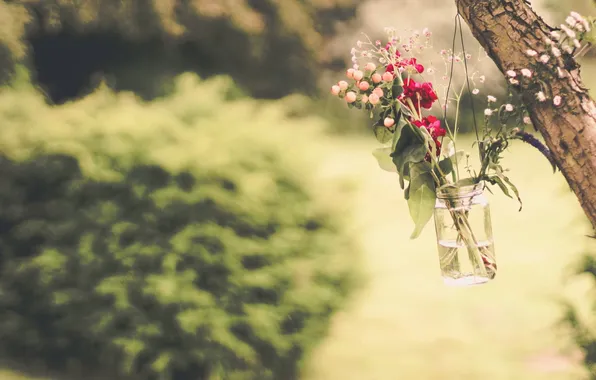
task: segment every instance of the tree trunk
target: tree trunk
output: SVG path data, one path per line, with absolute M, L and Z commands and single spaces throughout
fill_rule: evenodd
M 553 29 L 538 16 L 524 0 L 455 0 L 459 12 L 471 29 L 473 34 L 502 72 L 527 68 L 533 71 L 533 85 L 521 80 L 522 85 L 518 88 L 533 124 L 542 135 L 558 166 L 572 189 L 575 193 L 592 226 L 596 231 L 596 106 L 581 83 L 579 66 L 571 55 L 565 53 L 556 59 L 545 44 L 545 39 Z M 531 57 L 525 52 L 529 49 L 537 50 L 539 56 L 546 53 L 550 58 L 547 64 L 539 63 L 536 57 Z M 537 101 L 536 93 L 541 89 L 535 86 L 542 80 L 542 90 L 551 98 L 544 102 Z M 558 107 L 553 105 L 552 98 L 557 95 L 562 96 L 562 104 Z M 564 78 L 557 74 L 557 66 L 563 70 Z

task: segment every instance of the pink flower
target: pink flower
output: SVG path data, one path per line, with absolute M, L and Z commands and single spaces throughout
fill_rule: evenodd
M 348 83 L 345 81 L 339 81 L 338 84 L 341 90 L 346 90 L 348 87 Z
M 373 82 L 374 83 L 376 84 L 381 82 L 382 81 L 382 77 L 381 74 L 377 73 L 374 73 L 371 78 Z
M 369 98 L 366 94 L 364 94 L 361 99 L 361 102 L 364 104 L 368 102 Z
M 375 94 L 380 98 L 384 96 L 384 92 L 382 88 L 378 87 L 377 87 L 373 90 L 373 94 Z
M 331 87 L 331 93 L 334 95 L 338 95 L 340 93 L 341 89 L 338 85 L 335 85 Z
M 521 72 L 523 76 L 530 78 L 532 75 L 532 74 L 531 70 L 530 70 L 526 68 L 522 69 L 521 68 Z
M 364 76 L 363 72 L 359 70 L 355 70 L 353 74 L 353 78 L 357 81 L 360 81 Z
M 353 77 L 354 71 L 356 71 L 352 68 L 351 68 L 347 70 L 346 75 L 348 78 L 352 79 Z
M 395 121 L 393 118 L 388 117 L 384 119 L 384 126 L 388 128 L 392 127 L 394 125 Z
M 394 77 L 392 72 L 387 71 L 382 75 L 382 79 L 387 82 L 392 81 L 393 81 Z
M 556 107 L 557 106 L 561 105 L 562 100 L 561 96 L 558 95 L 553 98 L 553 103 Z
M 516 73 L 514 70 L 509 70 L 505 73 L 510 77 L 512 78 L 516 77 L 517 74 Z

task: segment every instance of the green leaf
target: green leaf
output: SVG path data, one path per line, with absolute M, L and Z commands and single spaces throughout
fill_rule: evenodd
M 390 156 L 391 152 L 391 147 L 381 148 L 375 149 L 372 153 L 375 158 L 376 158 L 381 169 L 390 172 L 397 172 L 397 169 Z
M 410 182 L 410 186 L 408 204 L 410 214 L 415 225 L 415 228 L 410 238 L 414 239 L 418 237 L 422 231 L 424 227 L 432 217 L 436 201 L 435 184 L 431 174 L 428 172 L 417 172 L 415 177 L 412 173 L 412 181 Z
M 520 205 L 519 211 L 521 211 L 523 206 L 523 204 L 519 194 L 519 192 L 516 186 L 512 183 L 508 177 L 502 174 L 501 176 L 504 181 L 508 184 L 510 188 L 514 193 Z
M 391 89 L 392 93 L 392 97 L 395 98 L 399 97 L 404 91 L 403 86 L 400 85 L 398 81 L 394 81 L 392 86 Z
M 512 198 L 507 187 L 503 181 L 499 176 L 495 175 L 490 177 L 490 182 L 493 184 L 497 184 L 505 195 L 511 198 Z
M 415 163 L 423 161 L 424 158 L 427 152 L 425 145 L 422 143 L 413 143 L 405 148 L 405 149 L 398 154 L 393 153 L 393 161 L 399 173 L 404 174 L 404 167 L 409 163 Z
M 441 169 L 442 173 L 446 175 L 451 173 L 453 169 L 453 163 L 451 159 L 452 158 L 445 158 L 439 162 L 439 168 Z
M 375 135 L 375 136 L 380 143 L 384 144 L 392 140 L 392 132 L 386 127 L 382 125 L 380 126 L 375 126 L 373 131 Z

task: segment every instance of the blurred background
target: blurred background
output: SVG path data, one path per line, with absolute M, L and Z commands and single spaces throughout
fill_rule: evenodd
M 351 64 L 349 52 L 362 33 L 381 39 L 384 27 L 432 29 L 435 50 L 450 48 L 455 8 L 452 0 L 111 0 L 0 0 L 0 331 L 0 380 L 51 379 L 267 380 L 596 379 L 595 248 L 585 216 L 560 173 L 553 174 L 548 162 L 530 147 L 513 143 L 505 162 L 525 204 L 520 213 L 516 202 L 500 195 L 490 196 L 499 272 L 494 282 L 477 288 L 446 288 L 440 279 L 434 231 L 430 224 L 417 241 L 408 239 L 413 227 L 396 176 L 380 170 L 371 152 L 377 145 L 368 119 L 329 94 L 329 89 Z M 589 0 L 531 1 L 546 21 L 560 23 L 571 10 L 594 16 L 596 8 Z M 497 97 L 505 94 L 491 61 L 484 58 L 475 68 L 488 76 L 485 85 Z M 596 58 L 588 54 L 582 61 L 584 82 L 588 88 L 596 88 Z M 471 110 L 464 109 L 462 131 L 470 131 Z M 466 29 L 467 48 L 476 54 L 478 47 Z M 477 110 L 481 113 L 487 92 L 481 88 Z M 472 136 L 461 136 L 471 151 Z

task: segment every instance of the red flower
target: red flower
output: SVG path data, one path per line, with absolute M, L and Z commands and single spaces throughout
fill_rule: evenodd
M 430 109 L 433 103 L 438 99 L 437 95 L 432 86 L 430 82 L 419 83 L 410 78 L 406 78 L 403 87 L 404 91 L 402 95 L 400 95 L 400 99 L 404 99 L 409 98 L 412 102 L 417 111 L 419 111 L 419 105 L 423 108 Z
M 446 131 L 441 125 L 440 120 L 430 114 L 429 116 L 425 117 L 421 120 L 413 120 L 412 123 L 418 127 L 424 127 L 435 141 L 439 137 L 445 136 Z
M 436 153 L 437 157 L 441 154 L 441 143 L 438 138 L 446 135 L 446 129 L 442 128 L 440 120 L 433 116 L 429 115 L 421 120 L 410 120 L 413 124 L 420 128 L 424 128 L 428 131 L 432 138 L 436 146 Z M 425 157 L 425 161 L 430 161 L 430 156 L 428 153 Z

